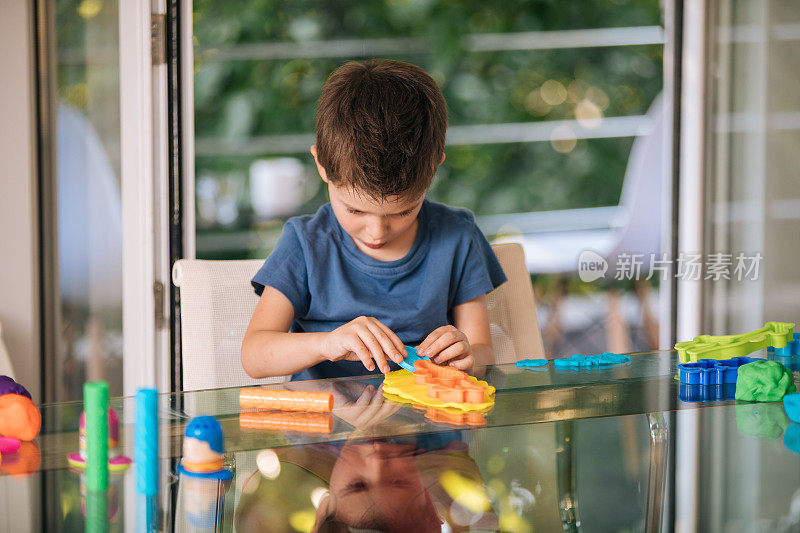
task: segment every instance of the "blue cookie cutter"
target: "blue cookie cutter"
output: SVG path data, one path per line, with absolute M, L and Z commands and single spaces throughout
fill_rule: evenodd
M 781 348 L 768 347 L 767 350 L 768 353 L 773 353 L 777 356 L 787 357 L 788 356 L 796 356 L 800 355 L 800 333 L 793 333 L 793 341 L 788 341 L 786 346 Z
M 793 340 L 788 342 L 786 347 L 780 348 L 768 347 L 767 349 L 768 359 L 778 361 L 792 371 L 800 371 L 800 333 L 793 333 Z
M 764 359 L 745 357 L 735 357 L 733 358 L 724 360 L 706 359 L 701 359 L 694 363 L 684 363 L 678 365 L 680 382 L 683 384 L 709 386 L 727 384 L 735 384 L 738 376 L 738 370 L 740 366 Z
M 427 357 L 418 356 L 415 348 L 409 346 L 405 346 L 406 351 L 408 355 L 399 363 L 399 367 L 400 366 L 410 372 L 416 371 L 414 363 L 419 360 L 431 360 Z
M 735 391 L 736 387 L 735 383 L 725 383 L 711 386 L 696 384 L 690 384 L 680 383 L 679 390 L 679 399 L 685 402 L 705 402 L 712 401 L 733 400 L 735 396 Z

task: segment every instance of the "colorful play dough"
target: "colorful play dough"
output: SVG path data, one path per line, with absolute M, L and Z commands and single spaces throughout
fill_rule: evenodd
M 25 441 L 31 441 L 37 436 L 41 426 L 41 414 L 30 398 L 16 393 L 0 394 L 0 435 L 16 438 Z
M 538 367 L 544 366 L 548 364 L 548 359 L 524 359 L 516 362 L 516 366 L 519 368 L 523 368 Z
M 0 375 L 0 395 L 7 394 L 18 394 L 26 397 L 31 400 L 31 396 L 27 389 L 18 383 L 15 382 L 11 377 L 4 375 Z
M 17 439 L 9 437 L 0 437 L 0 454 L 12 454 L 16 453 L 19 449 L 21 445 L 20 441 Z
M 482 388 L 482 402 L 475 403 L 460 401 L 455 401 L 449 398 L 431 397 L 428 393 L 428 386 L 423 383 L 416 383 L 415 375 L 403 370 L 388 373 L 384 376 L 383 393 L 388 398 L 399 397 L 410 403 L 440 408 L 451 407 L 464 411 L 485 411 L 494 405 L 494 396 L 495 388 L 489 385 L 484 381 L 480 381 L 472 376 L 466 376 L 471 388 L 475 386 Z
M 800 423 L 800 392 L 796 392 L 794 393 L 788 394 L 783 397 L 783 403 L 786 414 L 791 421 L 796 423 Z
M 787 368 L 777 361 L 757 361 L 743 365 L 739 368 L 735 396 L 735 400 L 768 402 L 781 400 L 786 394 L 798 391 L 793 382 L 793 375 Z
M 630 362 L 631 358 L 624 355 L 607 352 L 602 354 L 586 356 L 582 355 L 574 355 L 568 358 L 554 359 L 554 366 L 557 368 L 586 368 L 594 366 L 601 366 L 619 364 Z

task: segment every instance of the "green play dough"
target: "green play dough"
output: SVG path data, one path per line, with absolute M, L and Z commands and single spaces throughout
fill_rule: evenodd
M 769 402 L 781 400 L 785 394 L 796 392 L 791 371 L 777 361 L 757 361 L 739 366 L 735 396 L 736 400 Z
M 780 404 L 767 403 L 763 404 L 743 403 L 735 405 L 735 413 L 737 426 L 739 430 L 746 434 L 762 438 L 776 439 L 782 436 L 789 422 Z

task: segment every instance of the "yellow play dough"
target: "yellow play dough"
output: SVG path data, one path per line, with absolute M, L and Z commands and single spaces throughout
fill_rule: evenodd
M 484 381 L 477 380 L 474 376 L 468 376 L 469 381 L 485 388 L 484 402 L 478 403 L 445 402 L 428 396 L 426 386 L 415 384 L 414 375 L 406 370 L 399 370 L 385 374 L 383 388 L 384 396 L 389 399 L 401 398 L 412 403 L 441 408 L 451 407 L 463 411 L 483 411 L 493 406 L 495 388 Z

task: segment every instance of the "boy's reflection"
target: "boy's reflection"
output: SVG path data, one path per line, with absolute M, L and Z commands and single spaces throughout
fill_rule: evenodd
M 344 445 L 331 473 L 329 494 L 320 501 L 317 511 L 316 531 L 338 531 L 343 526 L 384 531 L 405 531 L 436 532 L 441 531 L 441 522 L 415 463 L 415 448 L 409 445 L 377 440 L 372 442 Z
M 237 511 L 236 526 L 239 531 L 282 530 L 281 522 L 292 528 L 302 526 L 301 509 L 310 507 L 314 492 L 324 494 L 316 500 L 314 516 L 307 516 L 309 529 L 318 532 L 356 531 L 361 530 L 396 532 L 462 531 L 470 528 L 497 529 L 497 518 L 490 505 L 480 473 L 458 431 L 451 431 L 397 438 L 379 439 L 366 437 L 384 432 L 374 427 L 359 427 L 352 438 L 343 444 L 298 446 L 273 450 L 282 464 L 274 478 L 256 473 L 245 485 L 244 494 Z M 359 405 L 374 413 L 382 411 L 380 390 L 367 387 L 351 403 L 355 412 L 360 414 Z M 405 411 L 400 411 L 389 421 L 360 416 L 354 418 L 370 418 L 372 424 L 388 424 L 399 421 Z M 458 480 L 457 484 L 443 486 L 442 479 Z M 321 483 L 327 486 L 325 492 L 319 489 Z

